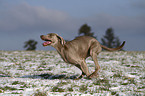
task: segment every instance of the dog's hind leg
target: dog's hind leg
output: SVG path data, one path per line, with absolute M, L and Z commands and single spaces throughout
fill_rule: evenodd
M 97 53 L 93 52 L 94 53 L 90 54 L 95 64 L 95 71 L 87 77 L 90 78 L 97 77 L 98 75 L 97 71 L 98 72 L 100 68 L 100 67 L 98 63 L 97 57 Z

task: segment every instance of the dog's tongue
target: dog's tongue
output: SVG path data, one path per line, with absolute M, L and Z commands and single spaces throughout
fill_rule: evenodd
M 43 46 L 46 46 L 50 44 L 52 42 L 49 41 L 47 41 L 43 43 Z

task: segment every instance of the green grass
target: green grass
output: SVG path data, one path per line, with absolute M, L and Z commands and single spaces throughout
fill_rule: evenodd
M 38 91 L 34 93 L 33 96 L 48 96 L 47 93 L 48 92 L 42 92 L 38 90 L 36 90 Z
M 1 90 L 6 91 L 7 90 L 11 91 L 18 90 L 18 89 L 13 87 L 7 86 L 3 87 L 0 87 Z

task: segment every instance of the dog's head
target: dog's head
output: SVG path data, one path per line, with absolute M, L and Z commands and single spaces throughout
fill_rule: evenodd
M 41 35 L 40 38 L 45 41 L 47 41 L 43 43 L 43 46 L 53 46 L 53 47 L 57 44 L 59 43 L 63 45 L 65 44 L 65 43 L 64 39 L 60 36 L 58 36 L 58 35 L 54 33 L 52 33 L 45 35 Z

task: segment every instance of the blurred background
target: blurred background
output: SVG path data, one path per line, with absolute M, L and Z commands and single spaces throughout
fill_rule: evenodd
M 0 0 L 0 50 L 27 50 L 32 43 L 34 50 L 55 50 L 51 47 L 43 47 L 42 45 L 43 41 L 40 39 L 40 35 L 44 35 L 50 33 L 56 33 L 63 37 L 66 40 L 71 40 L 78 36 L 83 35 L 87 35 L 95 37 L 100 43 L 107 46 L 107 42 L 111 39 L 106 39 L 109 37 L 113 38 L 111 48 L 116 46 L 124 41 L 126 41 L 125 45 L 124 50 L 129 51 L 145 51 L 145 0 Z

